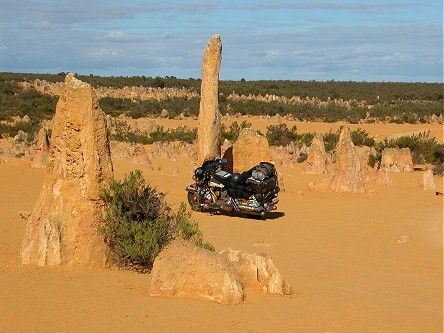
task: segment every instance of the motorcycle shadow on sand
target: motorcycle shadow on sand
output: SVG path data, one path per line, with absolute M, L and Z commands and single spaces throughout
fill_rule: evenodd
M 231 212 L 225 211 L 203 211 L 200 213 L 206 213 L 209 215 L 218 215 L 236 218 L 246 219 L 257 220 L 276 220 L 286 215 L 284 212 L 275 211 L 271 212 L 268 212 L 264 215 L 257 215 L 241 213 L 235 211 Z

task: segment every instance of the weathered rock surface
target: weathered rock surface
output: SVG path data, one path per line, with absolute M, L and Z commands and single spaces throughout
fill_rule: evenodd
M 327 191 L 329 188 L 331 183 L 331 179 L 326 178 L 324 179 L 316 180 L 311 182 L 308 184 L 308 188 L 313 191 Z
M 413 172 L 413 165 L 412 156 L 409 148 L 400 148 L 402 149 L 394 148 L 385 148 L 382 153 L 381 164 L 380 168 L 385 167 L 391 172 Z
M 376 178 L 376 184 L 389 186 L 392 185 L 392 182 L 389 171 L 388 170 L 386 167 L 382 167 L 384 168 L 381 168 L 375 172 Z
M 111 157 L 113 162 L 119 160 L 123 160 L 132 158 L 131 157 L 131 153 L 130 155 L 129 149 L 120 144 L 112 143 L 111 146 Z
M 224 250 L 218 254 L 201 248 L 191 243 L 181 240 L 176 240 L 171 243 L 159 254 L 154 263 L 150 291 L 151 296 L 173 296 L 189 298 L 202 298 L 225 304 L 237 304 L 243 302 L 246 287 L 256 287 L 267 293 L 287 295 L 292 294 L 292 288 L 276 267 L 270 257 L 265 254 L 252 254 L 242 251 L 237 251 L 230 249 Z
M 436 186 L 433 175 L 433 171 L 431 170 L 427 170 L 422 173 L 422 176 L 419 182 L 420 189 L 425 190 L 423 191 L 435 190 L 436 188 Z
M 329 186 L 333 191 L 340 192 L 365 193 L 365 189 L 361 169 L 361 162 L 351 138 L 349 127 L 344 126 L 341 131 L 338 143 L 336 147 L 336 159 L 334 173 Z
M 152 164 L 148 157 L 147 153 L 142 145 L 136 145 L 133 149 L 130 160 L 130 163 L 135 164 L 140 164 L 148 166 L 148 168 L 152 170 L 153 169 Z
M 294 168 L 296 164 L 301 162 L 299 159 L 300 154 L 302 154 L 302 150 L 296 147 L 292 141 L 289 145 L 285 146 L 271 146 L 270 149 L 272 163 L 277 167 Z M 306 158 L 306 154 L 304 160 L 304 162 Z
M 65 79 L 63 91 L 57 104 L 46 173 L 42 191 L 27 224 L 21 252 L 22 263 L 42 266 L 66 264 L 70 265 L 99 266 L 105 265 L 108 257 L 108 252 L 102 236 L 98 234 L 97 225 L 102 221 L 102 205 L 99 195 L 101 188 L 112 178 L 113 174 L 105 116 L 100 108 L 92 87 L 75 78 L 72 74 L 68 74 Z
M 45 168 L 47 164 L 47 162 L 49 151 L 49 142 L 46 130 L 47 129 L 41 128 L 38 133 L 34 157 L 30 164 L 31 167 L 38 168 Z
M 203 298 L 224 304 L 237 304 L 242 302 L 244 297 L 244 292 L 237 275 L 234 269 L 227 258 L 218 254 L 201 248 L 188 242 L 180 240 L 175 240 L 166 247 L 158 256 L 153 264 L 150 295 L 155 296 L 175 296 L 189 298 Z
M 249 128 L 245 128 L 241 130 L 237 140 L 233 146 L 233 167 L 234 171 L 241 172 L 245 171 L 249 169 L 263 161 L 266 162 L 271 162 L 271 151 L 267 140 L 264 136 L 257 133 L 253 130 Z
M 220 156 L 221 117 L 218 104 L 218 84 L 220 67 L 222 55 L 222 43 L 219 35 L 214 35 L 209 41 L 204 52 L 202 67 L 202 73 L 201 92 L 199 116 L 199 124 L 197 136 L 198 154 L 198 163 L 200 164 L 205 160 L 211 158 L 219 158 Z
M 278 270 L 269 256 L 265 254 L 251 254 L 244 251 L 237 251 L 229 248 L 220 252 L 220 255 L 225 256 L 232 264 L 236 272 L 243 287 L 251 287 L 258 286 L 265 292 L 273 294 L 284 294 L 288 295 L 292 294 L 292 288 Z
M 325 148 L 323 137 L 321 134 L 317 133 L 314 137 L 312 141 L 311 145 L 308 150 L 308 156 L 305 162 L 304 166 L 303 173 L 308 174 L 328 174 L 327 167 L 327 154 Z

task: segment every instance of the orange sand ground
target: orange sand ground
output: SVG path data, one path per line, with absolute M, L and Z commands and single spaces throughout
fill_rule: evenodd
M 0 332 L 404 332 L 443 332 L 443 197 L 416 189 L 421 173 L 391 174 L 394 186 L 367 186 L 368 194 L 350 194 L 308 191 L 307 185 L 311 181 L 326 177 L 321 175 L 301 175 L 301 164 L 292 169 L 280 168 L 286 191 L 280 194 L 278 209 L 266 220 L 201 213 L 193 213 L 206 237 L 219 251 L 227 247 L 252 252 L 267 252 L 295 290 L 294 296 L 272 296 L 248 289 L 246 302 L 242 305 L 225 306 L 207 301 L 148 297 L 150 275 L 114 269 L 91 269 L 70 267 L 42 268 L 20 266 L 19 253 L 26 223 L 17 216 L 18 210 L 31 211 L 41 189 L 45 170 L 30 168 L 24 165 L 0 165 Z M 120 178 L 131 169 L 140 168 L 147 179 L 161 191 L 168 192 L 167 200 L 176 207 L 186 199 L 184 188 L 190 182 L 193 166 L 184 160 L 172 161 L 159 159 L 154 161 L 154 171 L 121 160 L 114 165 L 116 177 Z M 374 135 L 386 136 L 421 131 L 429 127 L 442 136 L 442 125 L 360 125 Z M 336 124 L 298 123 L 299 132 L 335 128 Z M 411 241 L 399 244 L 398 236 L 410 235 Z M 444 178 L 435 176 L 435 181 L 442 192 Z M 169 176 L 177 166 L 181 170 L 179 175 Z

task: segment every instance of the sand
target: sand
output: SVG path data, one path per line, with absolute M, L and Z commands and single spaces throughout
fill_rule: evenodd
M 267 295 L 253 289 L 247 290 L 246 303 L 234 306 L 225 306 L 207 301 L 148 297 L 150 275 L 115 269 L 95 269 L 68 267 L 42 268 L 21 266 L 19 254 L 26 222 L 18 217 L 18 211 L 31 211 L 40 192 L 45 170 L 29 168 L 26 164 L 0 164 L 0 332 L 443 332 L 443 196 L 436 196 L 434 192 L 418 190 L 421 173 L 391 174 L 393 186 L 367 186 L 367 194 L 348 194 L 328 192 L 313 192 L 308 189 L 308 183 L 326 176 L 301 174 L 302 166 L 277 169 L 283 176 L 286 191 L 281 193 L 278 209 L 265 220 L 193 212 L 193 218 L 198 221 L 206 239 L 219 251 L 229 247 L 250 252 L 265 252 L 271 255 L 276 265 L 293 287 L 295 294 L 291 296 Z M 115 174 L 118 179 L 131 170 L 140 168 L 149 182 L 167 194 L 167 201 L 177 208 L 186 198 L 185 186 L 191 182 L 193 165 L 183 158 L 176 161 L 160 159 L 154 161 L 154 170 L 120 161 L 115 163 Z M 428 128 L 442 136 L 442 125 L 369 125 L 365 127 L 373 136 L 395 136 L 401 133 L 420 132 Z M 332 124 L 297 123 L 300 131 L 335 129 Z M 254 126 L 265 127 L 270 124 L 254 119 Z M 442 191 L 443 177 L 434 176 L 438 186 Z M 406 242 L 398 243 L 399 236 L 405 236 Z M 181 171 L 178 175 L 172 175 L 176 167 Z

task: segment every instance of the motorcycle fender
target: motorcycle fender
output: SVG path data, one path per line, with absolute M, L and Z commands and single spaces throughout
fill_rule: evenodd
M 185 190 L 190 193 L 196 193 L 197 191 L 197 187 L 195 183 L 188 185 Z

